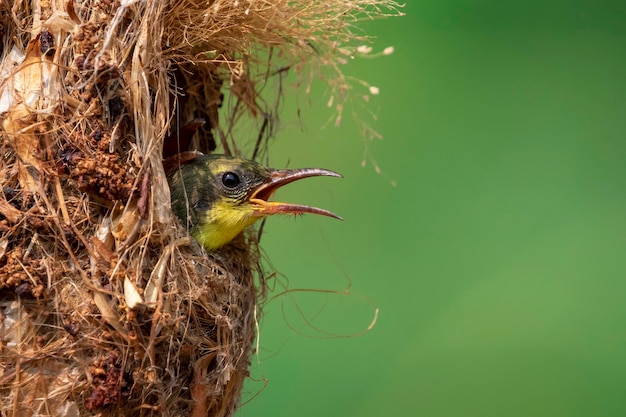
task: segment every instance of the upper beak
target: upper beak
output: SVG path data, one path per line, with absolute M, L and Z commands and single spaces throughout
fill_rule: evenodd
M 303 205 L 293 204 L 281 202 L 268 201 L 274 192 L 279 188 L 287 184 L 300 179 L 317 176 L 323 176 L 342 177 L 342 175 L 333 171 L 315 168 L 306 168 L 302 169 L 280 170 L 273 170 L 269 178 L 263 183 L 253 190 L 248 201 L 261 207 L 258 213 L 263 216 L 274 214 L 301 214 L 306 213 L 317 214 L 343 220 L 341 217 L 329 211 L 319 208 Z

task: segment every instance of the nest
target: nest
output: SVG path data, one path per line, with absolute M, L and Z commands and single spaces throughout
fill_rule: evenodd
M 347 88 L 338 67 L 354 50 L 341 45 L 363 39 L 352 32 L 353 23 L 362 18 L 394 11 L 395 4 L 384 0 L 273 1 L 167 0 L 17 0 L 0 2 L 0 109 L 2 145 L 0 208 L 0 416 L 230 416 L 236 411 L 252 355 L 259 304 L 266 291 L 253 232 L 209 255 L 190 238 L 171 212 L 165 162 L 190 149 L 239 155 L 247 145 L 254 152 L 243 157 L 258 157 L 272 131 L 266 128 L 276 115 L 261 93 L 267 79 L 294 70 L 306 84 L 324 67 L 337 76 L 328 79 L 339 110 Z M 258 134 L 235 140 L 232 127 L 245 118 L 258 122 Z M 219 114 L 226 114 L 228 129 L 220 128 Z M 225 92 L 234 99 L 220 112 Z

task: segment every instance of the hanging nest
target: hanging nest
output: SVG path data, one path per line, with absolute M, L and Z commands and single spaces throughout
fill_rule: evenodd
M 353 24 L 361 18 L 395 12 L 394 4 L 385 0 L 329 0 L 325 1 L 237 0 L 17 0 L 0 2 L 0 133 L 2 140 L 0 207 L 0 416 L 231 416 L 237 407 L 252 355 L 258 309 L 265 290 L 254 235 L 242 236 L 222 250 L 207 254 L 190 237 L 171 212 L 166 171 L 179 154 L 191 150 L 239 155 L 247 146 L 257 158 L 273 129 L 267 128 L 277 114 L 260 93 L 267 80 L 293 69 L 306 84 L 324 69 L 335 75 L 327 79 L 340 112 L 348 87 L 337 66 L 356 50 L 344 46 L 364 39 L 352 33 Z M 258 123 L 258 131 L 249 138 L 232 138 L 233 126 L 245 118 Z M 231 98 L 229 107 L 218 112 L 225 92 Z M 227 128 L 220 128 L 218 113 L 225 116 Z

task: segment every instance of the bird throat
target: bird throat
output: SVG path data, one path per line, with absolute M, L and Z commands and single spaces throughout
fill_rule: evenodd
M 193 237 L 205 247 L 208 251 L 216 249 L 230 242 L 247 227 L 252 224 L 260 218 L 254 215 L 256 210 L 244 205 L 234 209 L 232 202 L 217 201 L 200 221 L 192 232 Z

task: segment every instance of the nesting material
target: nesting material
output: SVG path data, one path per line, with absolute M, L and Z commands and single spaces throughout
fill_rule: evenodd
M 271 113 L 258 93 L 266 79 L 295 69 L 306 84 L 321 67 L 339 75 L 338 66 L 350 53 L 347 43 L 362 40 L 352 30 L 358 19 L 394 12 L 395 5 L 385 0 L 337 0 L 292 2 L 284 0 L 153 0 L 0 0 L 0 132 L 2 139 L 0 210 L 0 415 L 8 417 L 41 416 L 231 416 L 239 405 L 241 387 L 248 373 L 259 303 L 265 291 L 254 238 L 243 236 L 219 252 L 206 254 L 171 214 L 164 162 L 189 149 L 237 154 L 248 141 L 266 137 L 256 132 L 248 138 L 232 139 L 230 128 L 245 116 L 263 122 Z M 235 101 L 225 112 L 229 130 L 221 130 L 217 114 L 226 88 Z M 342 83 L 330 84 L 341 102 Z

